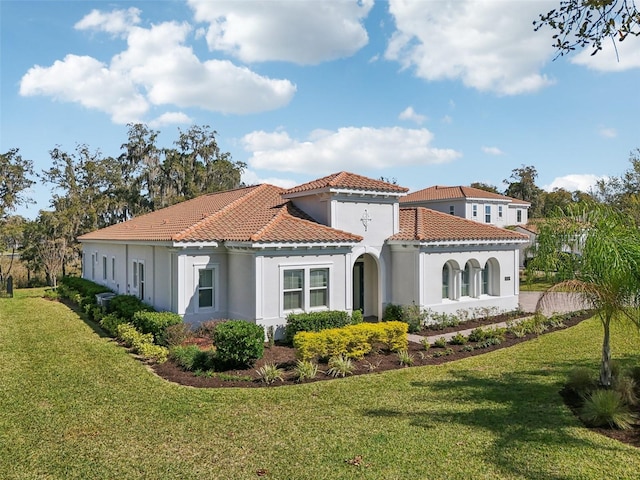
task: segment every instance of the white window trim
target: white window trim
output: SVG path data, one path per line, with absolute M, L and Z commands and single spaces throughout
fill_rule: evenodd
M 498 218 L 503 218 L 503 207 L 504 206 L 500 205 L 498 207 Z
M 103 269 L 102 276 L 102 280 L 107 282 L 108 278 L 108 259 L 106 255 L 102 255 L 102 271 Z
M 215 312 L 219 311 L 219 263 L 209 263 L 205 264 L 193 264 L 194 292 L 194 310 L 196 313 L 201 312 Z M 213 306 L 209 307 L 199 307 L 199 270 L 212 270 L 213 292 L 212 298 L 213 302 Z
M 112 256 L 111 259 L 111 281 L 112 283 L 116 283 L 116 276 L 115 272 L 116 268 L 116 260 L 114 256 Z
M 472 216 L 473 218 L 477 218 L 478 214 L 478 206 L 477 204 L 473 204 L 472 207 Z
M 323 263 L 315 264 L 306 263 L 302 264 L 293 264 L 279 265 L 279 306 L 280 316 L 283 317 L 291 313 L 297 313 L 321 311 L 331 310 L 331 306 L 332 296 L 331 292 L 333 283 L 333 264 L 329 263 Z M 299 309 L 295 309 L 285 310 L 284 305 L 284 272 L 288 270 L 303 270 L 303 308 Z M 328 269 L 327 306 L 310 307 L 310 269 Z
M 491 222 L 491 218 L 492 214 L 491 210 L 491 205 L 485 205 L 484 211 L 485 217 L 485 223 L 490 224 Z M 488 217 L 488 221 L 487 219 Z

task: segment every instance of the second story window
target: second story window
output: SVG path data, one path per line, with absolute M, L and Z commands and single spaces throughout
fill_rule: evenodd
M 499 218 L 503 218 L 503 206 L 501 205 L 499 206 L 498 207 L 498 216 Z
M 491 223 L 491 206 L 489 205 L 485 205 L 485 223 Z
M 472 216 L 474 219 L 478 217 L 478 206 L 477 204 L 473 204 L 472 207 Z
M 454 205 L 450 205 L 449 208 L 449 212 L 451 215 L 455 215 L 455 207 Z

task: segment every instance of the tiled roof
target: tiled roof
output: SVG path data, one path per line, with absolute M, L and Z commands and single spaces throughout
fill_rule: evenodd
M 406 193 L 408 189 L 391 183 L 366 177 L 348 172 L 342 171 L 292 188 L 284 192 L 285 195 L 289 194 L 331 188 L 358 190 L 381 192 Z
M 426 242 L 441 241 L 457 241 L 524 240 L 529 239 L 526 235 L 490 225 L 484 224 L 443 213 L 422 207 L 400 208 L 400 232 L 388 240 L 422 241 Z
M 472 187 L 464 186 L 432 186 L 409 194 L 399 200 L 402 203 L 414 203 L 426 201 L 449 200 L 463 198 L 473 198 L 508 201 L 515 204 L 530 205 L 529 203 L 521 200 Z
M 282 198 L 283 188 L 265 184 L 256 186 L 205 195 L 81 236 L 80 240 L 162 241 L 189 242 L 224 241 L 271 242 L 359 242 L 363 237 L 320 225 Z

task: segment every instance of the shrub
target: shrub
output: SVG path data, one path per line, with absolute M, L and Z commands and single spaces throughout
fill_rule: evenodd
M 479 327 L 472 330 L 468 337 L 468 340 L 472 342 L 478 342 L 482 341 L 486 338 L 486 334 L 485 330 L 480 327 Z
M 182 322 L 167 327 L 164 332 L 163 339 L 163 343 L 169 347 L 177 346 L 180 345 L 188 339 L 193 337 L 193 333 L 189 324 Z
M 205 337 L 212 339 L 215 331 L 216 326 L 225 320 L 209 320 L 201 323 L 196 330 L 195 335 Z
M 431 345 L 428 339 L 426 338 L 422 338 L 420 342 L 423 346 L 425 350 L 429 350 L 431 347 Z
M 164 343 L 164 337 L 165 329 L 170 326 L 182 323 L 183 321 L 181 316 L 172 312 L 159 312 L 142 310 L 134 313 L 132 323 L 143 333 L 149 333 L 153 335 L 157 344 Z
M 298 359 L 309 360 L 313 358 L 328 358 L 343 355 L 350 358 L 361 358 L 372 350 L 375 344 L 382 344 L 391 351 L 396 351 L 407 348 L 408 344 L 407 335 L 407 324 L 403 322 L 383 322 L 379 323 L 364 323 L 338 328 L 325 330 L 318 332 L 298 332 L 294 338 L 294 345 Z
M 138 297 L 131 295 L 117 295 L 111 299 L 108 305 L 107 312 L 110 313 L 114 313 L 123 318 L 128 322 L 132 321 L 135 313 L 139 311 L 155 311 L 152 307 L 142 302 Z
M 217 324 L 215 329 L 213 338 L 216 349 L 216 356 L 219 361 L 226 365 L 234 367 L 240 367 L 251 366 L 254 362 L 262 357 L 264 352 L 264 341 L 265 335 L 264 330 L 261 326 L 242 320 L 231 320 Z
M 418 305 L 413 304 L 402 307 L 402 314 L 400 320 L 408 324 L 408 330 L 410 333 L 414 333 L 418 332 L 421 328 L 425 320 L 426 316 L 426 312 L 421 309 Z
M 394 304 L 389 303 L 385 307 L 382 320 L 386 322 L 389 321 L 401 321 L 403 313 L 403 309 L 401 305 Z
M 444 313 L 438 313 L 427 311 L 425 314 L 425 322 L 428 323 L 429 328 L 436 330 L 442 330 L 448 327 L 456 326 L 460 324 L 460 319 L 456 315 Z
M 342 355 L 337 355 L 339 356 L 331 357 L 328 363 L 329 368 L 327 374 L 334 377 L 338 377 L 339 376 L 344 377 L 353 373 L 354 369 L 351 359 Z
M 596 427 L 602 427 L 607 426 L 611 428 L 617 428 L 623 430 L 631 429 L 635 417 L 630 411 L 628 406 L 624 404 L 622 398 L 618 392 L 614 390 L 596 390 L 586 398 L 579 417 L 588 425 Z
M 127 323 L 126 320 L 120 317 L 113 313 L 105 315 L 100 321 L 100 324 L 102 328 L 108 332 L 112 336 L 117 336 L 117 328 L 119 324 Z
M 102 293 L 113 292 L 109 288 L 86 279 L 79 277 L 66 276 L 60 279 L 58 289 L 59 293 L 63 298 L 67 298 L 72 300 L 82 308 L 86 305 L 91 304 L 96 304 L 96 295 Z
M 214 362 L 215 354 L 212 349 L 202 350 L 197 345 L 187 345 L 185 346 L 175 346 L 169 349 L 169 358 L 178 366 L 187 371 L 206 371 L 214 369 Z
M 316 363 L 306 360 L 298 360 L 294 369 L 294 373 L 298 381 L 302 382 L 306 380 L 314 379 L 317 375 L 318 370 L 318 366 Z
M 140 345 L 137 353 L 141 355 L 147 359 L 151 360 L 157 363 L 163 363 L 167 361 L 168 355 L 168 349 L 162 346 L 149 343 L 144 343 Z
M 143 344 L 153 344 L 153 336 L 150 334 L 143 334 L 136 329 L 131 323 L 123 323 L 116 326 L 117 337 L 128 347 L 133 348 L 137 352 Z
M 466 344 L 468 345 L 465 345 L 459 350 L 465 352 L 470 352 L 474 350 L 476 348 L 472 345 Z
M 407 351 L 409 350 L 401 350 L 396 353 L 398 359 L 401 366 L 412 366 L 414 362 L 414 358 L 412 354 Z
M 360 310 L 354 310 L 351 314 L 351 324 L 357 324 L 362 323 L 363 319 L 363 312 Z
M 436 358 L 444 356 L 448 356 L 454 354 L 454 350 L 450 347 L 443 350 L 433 352 L 433 357 Z
M 327 311 L 291 314 L 287 315 L 287 323 L 285 329 L 285 342 L 289 344 L 293 344 L 293 339 L 297 333 L 301 331 L 314 332 L 318 332 L 326 329 L 343 327 L 351 323 L 351 318 L 346 311 L 331 310 L 333 311 Z
M 445 348 L 447 344 L 446 338 L 444 337 L 439 337 L 434 341 L 433 346 L 439 348 Z
M 458 331 L 448 342 L 452 345 L 464 345 L 467 343 L 468 339 L 464 335 L 459 332 Z
M 476 343 L 475 348 L 478 349 L 488 348 L 488 347 L 501 344 L 503 342 L 502 341 L 501 337 L 490 337 L 483 340 L 481 341 Z
M 569 371 L 565 387 L 570 390 L 583 397 L 584 397 L 591 393 L 596 387 L 596 379 L 592 370 L 586 367 L 576 367 Z
M 276 364 L 271 363 L 267 363 L 262 367 L 256 370 L 257 373 L 262 382 L 267 384 L 271 384 L 278 380 L 283 381 L 283 376 L 284 372 L 282 369 L 278 368 Z
M 507 330 L 508 331 L 518 338 L 521 338 L 525 336 L 530 332 L 528 327 L 524 321 L 522 322 L 518 322 L 510 323 Z
M 622 399 L 625 404 L 630 406 L 634 406 L 638 404 L 638 397 L 635 391 L 637 386 L 635 382 L 631 377 L 624 375 L 614 378 L 613 385 L 613 389 L 619 393 Z

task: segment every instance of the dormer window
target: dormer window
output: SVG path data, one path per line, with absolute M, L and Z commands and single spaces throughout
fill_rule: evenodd
M 454 205 L 450 205 L 449 208 L 449 212 L 451 215 L 455 215 L 455 207 Z

